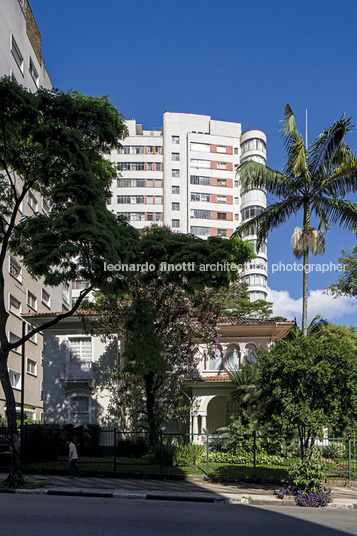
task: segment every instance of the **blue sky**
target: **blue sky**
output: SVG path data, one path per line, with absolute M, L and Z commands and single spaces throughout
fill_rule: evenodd
M 161 0 L 128 2 L 83 0 L 63 0 L 59 3 L 31 0 L 31 5 L 42 34 L 44 58 L 54 85 L 62 90 L 79 88 L 84 94 L 99 95 L 108 94 L 112 102 L 127 119 L 135 118 L 148 129 L 161 127 L 163 111 L 206 114 L 215 119 L 241 122 L 244 130 L 256 127 L 263 129 L 268 136 L 268 166 L 281 170 L 285 162 L 279 124 L 286 102 L 292 106 L 300 131 L 305 132 L 305 110 L 308 109 L 308 133 L 310 142 L 344 113 L 357 124 L 357 85 L 355 23 L 357 16 L 356 0 L 345 0 L 341 4 L 328 0 L 289 2 L 281 0 L 247 2 L 234 0 L 223 0 L 219 3 L 196 0 L 173 3 Z M 333 322 L 357 325 L 357 301 L 348 299 L 335 300 L 322 294 L 322 290 L 336 278 L 336 272 L 310 273 L 310 311 L 312 316 L 320 312 Z M 292 318 L 300 314 L 301 272 L 270 273 L 268 281 L 276 313 Z M 289 239 L 295 226 L 301 224 L 301 218 L 297 218 L 269 235 L 268 247 L 269 263 L 294 263 Z M 311 262 L 326 263 L 335 262 L 343 249 L 349 250 L 356 242 L 355 235 L 335 227 L 326 235 L 326 253 Z M 346 139 L 357 153 L 357 129 Z

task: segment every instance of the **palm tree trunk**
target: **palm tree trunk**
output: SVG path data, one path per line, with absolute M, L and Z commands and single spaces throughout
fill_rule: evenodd
M 308 264 L 309 252 L 307 248 L 304 252 L 303 261 L 303 298 L 302 321 L 302 334 L 305 338 L 307 335 L 308 322 L 307 319 L 308 297 Z
M 307 326 L 308 328 L 307 319 L 308 297 L 308 272 L 309 268 L 308 263 L 309 257 L 310 235 L 310 218 L 309 207 L 307 201 L 304 204 L 303 237 L 303 245 L 304 249 L 303 258 L 303 298 L 302 321 L 302 333 L 303 337 L 307 337 Z

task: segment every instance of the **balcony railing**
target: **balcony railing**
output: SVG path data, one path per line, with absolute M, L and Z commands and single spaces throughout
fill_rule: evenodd
M 94 376 L 92 367 L 93 363 L 90 361 L 70 361 L 72 362 L 61 363 L 60 374 L 60 380 L 68 382 L 88 382 L 92 381 Z

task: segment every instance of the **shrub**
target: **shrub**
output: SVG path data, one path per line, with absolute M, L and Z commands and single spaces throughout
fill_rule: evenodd
M 173 464 L 179 466 L 194 465 L 198 465 L 202 461 L 204 454 L 204 448 L 202 445 L 198 445 L 189 443 L 182 445 L 176 445 L 173 460 Z
M 342 443 L 330 442 L 330 444 L 322 449 L 323 458 L 336 459 L 345 457 L 346 453 L 346 448 L 344 444 Z
M 295 497 L 295 501 L 298 506 L 309 507 L 323 507 L 328 505 L 332 500 L 331 494 L 330 490 L 326 489 L 323 491 L 318 492 L 310 491 L 298 491 Z
M 321 465 L 316 462 L 312 460 L 306 460 L 299 464 L 292 466 L 289 470 L 288 474 L 293 483 L 299 490 L 303 491 L 307 490 L 315 492 L 320 492 L 323 488 L 321 484 L 321 481 L 323 477 L 322 469 Z

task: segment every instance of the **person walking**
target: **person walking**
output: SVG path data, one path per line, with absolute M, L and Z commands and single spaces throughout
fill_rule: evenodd
M 73 479 L 76 476 L 80 476 L 80 472 L 78 466 L 77 468 L 78 457 L 76 445 L 70 440 L 66 440 L 67 444 L 69 448 L 69 464 L 71 476 L 69 477 Z

